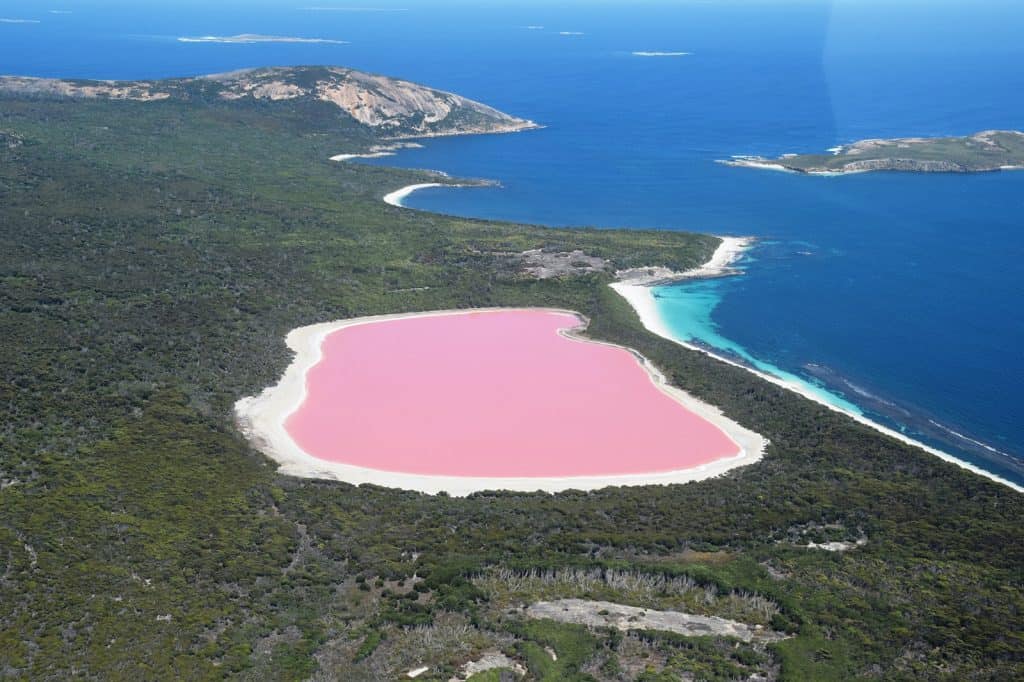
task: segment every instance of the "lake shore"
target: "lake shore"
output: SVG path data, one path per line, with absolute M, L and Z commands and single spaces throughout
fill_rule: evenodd
M 238 425 L 253 445 L 280 464 L 280 473 L 301 477 L 340 480 L 356 485 L 371 484 L 436 494 L 442 492 L 461 497 L 482 490 L 498 490 L 558 492 L 571 489 L 590 490 L 611 486 L 674 484 L 706 479 L 761 460 L 767 440 L 724 416 L 720 410 L 669 384 L 663 374 L 636 351 L 627 349 L 645 370 L 653 384 L 687 410 L 714 425 L 737 445 L 738 454 L 686 469 L 646 473 L 611 475 L 552 477 L 496 477 L 440 476 L 384 471 L 316 458 L 301 448 L 286 430 L 285 422 L 303 403 L 307 395 L 306 374 L 322 360 L 322 343 L 329 334 L 347 327 L 417 317 L 431 317 L 514 310 L 506 308 L 453 310 L 368 317 L 316 324 L 295 329 L 286 336 L 286 344 L 297 354 L 280 381 L 260 394 L 239 400 L 234 407 Z M 573 340 L 623 348 L 616 345 L 593 340 L 579 335 L 588 322 L 578 313 L 545 309 L 518 309 L 568 313 L 580 319 L 580 326 L 560 333 Z

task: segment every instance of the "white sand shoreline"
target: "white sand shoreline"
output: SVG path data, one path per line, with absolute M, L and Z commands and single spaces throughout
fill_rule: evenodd
M 336 162 L 342 162 L 354 159 L 370 159 L 387 157 L 396 155 L 400 152 L 407 149 L 421 149 L 424 145 L 413 142 L 398 142 L 392 144 L 376 145 L 369 147 L 366 151 L 347 153 L 341 153 L 330 157 L 330 160 Z
M 384 151 L 377 151 L 379 152 L 356 153 L 343 153 L 330 157 L 330 161 L 341 162 L 356 159 L 366 159 L 381 158 L 395 155 L 396 152 Z
M 707 262 L 695 268 L 686 271 L 678 272 L 665 267 L 643 267 L 617 271 L 616 276 L 619 280 L 613 287 L 624 284 L 646 287 L 689 279 L 702 279 L 729 276 L 741 272 L 731 265 L 753 244 L 754 239 L 749 237 L 725 237 L 719 237 L 721 242 Z
M 403 201 L 414 192 L 423 189 L 434 187 L 463 187 L 466 185 L 457 184 L 435 183 L 419 183 L 406 186 L 387 194 L 383 197 L 383 201 L 388 204 L 397 207 L 404 208 Z
M 635 350 L 628 349 L 648 373 L 652 383 L 687 409 L 715 425 L 737 444 L 740 454 L 695 467 L 675 471 L 633 474 L 566 477 L 468 477 L 424 475 L 384 471 L 317 459 L 298 446 L 285 429 L 285 420 L 306 400 L 306 373 L 321 361 L 321 344 L 329 334 L 346 327 L 398 319 L 516 310 L 540 310 L 572 314 L 581 320 L 581 327 L 563 332 L 566 337 L 582 342 L 616 346 L 579 335 L 589 322 L 577 312 L 545 308 L 486 308 L 438 311 L 365 317 L 323 323 L 298 328 L 287 334 L 286 343 L 297 354 L 279 382 L 256 396 L 246 397 L 236 402 L 235 411 L 239 427 L 253 445 L 278 463 L 280 473 L 301 477 L 344 481 L 355 485 L 370 484 L 436 494 L 442 491 L 454 496 L 464 496 L 478 491 L 495 490 L 558 492 L 571 489 L 590 490 L 613 486 L 675 484 L 712 478 L 737 467 L 755 463 L 762 458 L 767 440 L 724 416 L 720 410 L 669 384 L 663 374 Z
M 663 321 L 650 287 L 666 280 L 647 282 L 633 279 L 616 282 L 609 285 L 629 302 L 638 315 L 644 327 L 655 334 L 689 349 L 694 350 L 736 367 L 746 370 L 771 383 L 794 392 L 832 410 L 843 414 L 864 425 L 902 442 L 919 448 L 948 462 L 1011 488 L 1018 492 L 1024 492 L 1024 487 L 923 443 L 860 415 L 835 405 L 798 384 L 784 380 L 736 361 L 716 354 L 703 347 L 677 339 Z M 741 255 L 742 248 L 737 252 L 737 238 L 723 237 L 723 241 L 708 264 L 679 275 L 700 276 L 695 274 L 717 261 L 719 271 Z

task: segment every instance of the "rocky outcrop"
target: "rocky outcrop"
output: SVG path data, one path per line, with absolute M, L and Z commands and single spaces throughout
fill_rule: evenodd
M 731 637 L 747 642 L 757 641 L 770 642 L 784 639 L 786 635 L 758 625 L 750 625 L 718 617 L 697 615 L 674 611 L 660 611 L 607 602 L 576 599 L 562 599 L 554 601 L 533 603 L 524 612 L 528 618 L 554 620 L 558 622 L 579 624 L 594 628 L 615 628 L 621 630 L 660 630 L 692 637 L 708 636 Z
M 134 82 L 88 81 L 48 79 L 26 77 L 6 76 L 0 78 L 0 93 L 15 95 L 26 95 L 50 97 L 85 98 L 97 98 L 144 101 L 166 100 L 172 96 L 169 92 L 160 90 L 151 82 L 142 81 Z
M 524 272 L 534 279 L 549 279 L 561 277 L 578 276 L 585 274 L 607 271 L 610 267 L 609 261 L 599 257 L 591 256 L 580 250 L 565 252 L 546 251 L 542 249 L 532 249 L 519 254 Z
M 921 172 L 970 172 L 968 168 L 961 164 L 947 160 L 923 160 L 900 158 L 881 158 L 879 159 L 860 160 L 843 164 L 839 170 L 845 172 L 888 171 Z
M 0 77 L 0 94 L 19 96 L 116 99 L 147 102 L 174 99 L 207 99 L 228 103 L 264 101 L 271 102 L 313 102 L 330 104 L 362 125 L 373 130 L 380 136 L 394 139 L 464 134 L 512 132 L 537 127 L 533 122 L 506 114 L 486 105 L 455 94 L 430 88 L 407 81 L 336 67 L 272 67 L 226 73 L 194 78 L 131 82 L 62 80 L 15 77 Z

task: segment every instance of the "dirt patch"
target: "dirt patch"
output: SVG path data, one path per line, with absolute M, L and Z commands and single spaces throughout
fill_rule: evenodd
M 745 642 L 760 641 L 779 641 L 787 636 L 761 626 L 754 626 L 713 616 L 702 616 L 672 611 L 660 611 L 600 601 L 591 601 L 575 599 L 565 599 L 549 602 L 538 602 L 528 607 L 524 613 L 530 618 L 554 620 L 558 622 L 580 624 L 596 628 L 615 628 L 619 630 L 660 630 L 687 636 L 713 636 L 734 637 Z
M 492 651 L 484 653 L 479 659 L 467 663 L 460 667 L 458 676 L 451 678 L 448 682 L 460 682 L 468 679 L 476 674 L 495 669 L 508 669 L 513 671 L 516 676 L 523 677 L 526 673 L 526 669 L 519 663 L 500 652 Z
M 522 252 L 519 256 L 521 260 L 523 271 L 536 279 L 546 279 L 570 276 L 577 276 L 588 273 L 608 271 L 610 264 L 607 260 L 597 257 L 588 255 L 579 249 L 567 252 L 548 252 L 541 249 L 535 249 Z

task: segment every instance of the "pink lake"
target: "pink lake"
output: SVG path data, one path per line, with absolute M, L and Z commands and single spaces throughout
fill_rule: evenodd
M 693 413 L 657 387 L 635 356 L 625 349 L 567 338 L 558 332 L 582 326 L 574 314 L 539 310 L 503 310 L 393 319 L 341 328 L 323 339 L 321 361 L 307 372 L 305 402 L 284 422 L 288 434 L 305 452 L 319 459 L 385 471 L 427 475 L 487 477 L 563 477 L 639 474 L 686 469 L 739 454 L 740 448 L 714 424 Z

